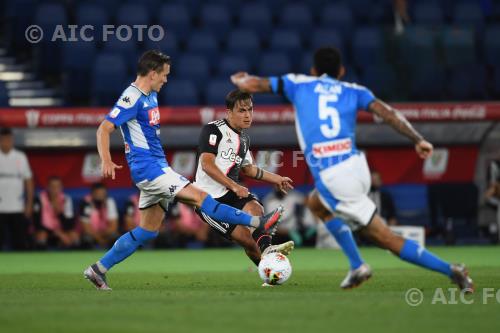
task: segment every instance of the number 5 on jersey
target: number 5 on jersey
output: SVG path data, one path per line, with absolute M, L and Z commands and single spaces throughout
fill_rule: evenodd
M 328 124 L 322 124 L 320 127 L 321 132 L 325 138 L 332 138 L 336 137 L 339 133 L 341 128 L 340 119 L 338 111 L 335 107 L 329 106 L 328 103 L 335 102 L 339 99 L 336 94 L 326 95 L 320 94 L 318 102 L 319 118 L 321 120 L 330 120 Z

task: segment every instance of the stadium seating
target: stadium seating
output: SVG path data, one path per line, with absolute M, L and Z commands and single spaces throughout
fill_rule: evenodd
M 217 75 L 220 77 L 227 77 L 239 71 L 243 71 L 250 72 L 251 70 L 250 64 L 246 57 L 234 55 L 225 55 L 219 60 L 219 64 L 217 70 Z
M 435 31 L 428 27 L 421 26 L 417 27 L 411 27 L 407 28 L 401 40 L 399 53 L 400 55 L 399 62 L 413 67 L 426 67 L 432 64 L 438 64 L 440 61 L 436 45 L 437 36 Z
M 355 64 L 361 67 L 383 63 L 385 60 L 385 52 L 381 30 L 375 27 L 361 27 L 356 30 L 353 37 L 352 47 L 353 57 Z
M 201 27 L 206 30 L 213 32 L 215 36 L 218 36 L 220 40 L 224 39 L 228 31 L 231 26 L 231 16 L 228 10 L 224 5 L 218 4 L 214 4 L 208 3 L 201 8 L 200 19 Z
M 78 42 L 63 44 L 62 57 L 62 68 L 65 72 L 63 80 L 67 89 L 67 98 L 79 101 L 89 98 L 90 83 L 92 67 L 97 54 L 96 44 L 91 42 L 80 41 Z M 76 81 L 79 84 L 75 84 Z
M 418 1 L 415 5 L 413 15 L 415 23 L 426 26 L 438 26 L 444 23 L 444 14 L 440 5 L 436 2 L 422 2 Z
M 245 28 L 254 31 L 258 34 L 261 39 L 266 39 L 271 31 L 273 26 L 272 19 L 272 15 L 270 10 L 265 3 L 244 3 L 240 11 L 239 20 L 239 24 L 241 28 Z
M 286 4 L 280 13 L 280 18 L 279 27 L 287 29 L 292 30 L 299 34 L 303 38 L 309 37 L 313 26 L 313 18 L 308 6 L 304 3 L 295 3 L 291 2 L 293 3 Z
M 431 64 L 428 64 L 423 66 L 414 67 L 411 72 L 411 77 L 409 91 L 410 98 L 414 100 L 423 101 L 439 100 L 443 97 L 446 84 L 445 70 L 440 67 L 436 67 Z
M 499 99 L 500 99 L 500 66 L 496 66 L 494 69 L 493 73 L 493 77 L 491 85 L 491 92 L 494 98 Z
M 141 3 L 125 3 L 119 7 L 116 16 L 116 22 L 118 26 L 123 25 L 127 25 L 131 27 L 135 25 L 147 25 L 151 22 L 151 18 L 147 7 Z
M 228 77 L 216 79 L 209 81 L 206 87 L 205 94 L 205 104 L 210 105 L 225 105 L 225 97 L 231 90 L 235 89 L 234 85 L 230 81 Z
M 337 29 L 327 28 L 319 28 L 314 30 L 311 37 L 308 41 L 309 45 L 309 49 L 315 50 L 320 47 L 329 46 L 334 46 L 340 49 L 341 53 L 342 51 L 343 60 L 348 61 L 345 50 L 346 50 L 342 36 Z
M 475 64 L 469 64 L 467 65 L 463 65 L 452 68 L 450 76 L 448 80 L 448 88 L 449 96 L 454 100 L 473 100 L 484 99 L 487 90 L 486 85 L 486 73 L 483 65 Z
M 92 74 L 92 105 L 113 105 L 118 97 L 126 87 L 131 78 L 127 73 L 127 68 L 126 63 L 122 56 L 118 54 L 99 54 L 96 59 L 94 68 Z
M 302 45 L 300 35 L 293 30 L 285 29 L 275 29 L 272 34 L 269 43 L 269 49 L 274 52 L 283 52 L 287 54 L 290 60 L 294 64 L 298 64 L 299 60 L 302 53 Z
M 176 66 L 172 66 L 172 71 L 174 75 L 184 79 L 188 79 L 193 81 L 197 86 L 198 89 L 201 89 L 206 82 L 210 75 L 210 66 L 208 62 L 205 57 L 196 53 L 195 54 L 189 53 L 185 53 L 181 55 L 176 63 Z
M 171 57 L 173 62 L 176 62 L 178 59 L 178 54 L 180 53 L 179 42 L 177 37 L 175 33 L 170 31 L 167 31 L 163 39 L 156 41 L 149 39 L 150 38 L 145 39 L 143 44 L 145 50 L 155 49 L 160 50 L 165 53 Z
M 183 39 L 187 37 L 191 29 L 191 22 L 192 18 L 190 12 L 186 6 L 182 3 L 166 3 L 160 7 L 158 17 L 158 24 L 165 28 L 167 32 L 172 31 L 180 38 Z
M 483 47 L 483 52 L 485 57 L 486 63 L 490 65 L 499 64 L 500 58 L 500 25 L 498 24 L 487 27 L 485 31 Z
M 453 21 L 455 25 L 460 26 L 467 27 L 471 27 L 477 30 L 483 29 L 484 27 L 485 20 L 480 6 L 479 1 L 471 2 L 473 1 L 466 1 L 464 2 L 458 2 L 455 6 L 453 13 Z
M 200 100 L 198 90 L 195 84 L 192 83 L 192 81 L 183 79 L 175 79 L 168 83 L 165 89 L 160 90 L 159 99 L 159 103 L 167 105 L 176 106 L 195 105 L 200 104 Z
M 0 81 L 0 107 L 8 107 L 9 104 L 8 101 L 9 100 L 8 93 L 6 86 L 4 82 Z
M 443 50 L 445 63 L 447 66 L 451 66 L 476 63 L 476 56 L 474 32 L 468 29 L 462 28 L 449 27 L 444 30 L 442 38 L 443 42 Z
M 279 52 L 267 52 L 262 54 L 260 58 L 259 64 L 257 69 L 257 73 L 263 76 L 280 75 L 288 73 L 292 71 L 292 67 L 290 61 L 288 57 L 285 53 Z
M 398 89 L 400 89 L 395 71 L 393 68 L 387 65 L 377 65 L 373 66 L 365 67 L 362 72 L 361 83 L 369 88 L 373 91 L 375 95 L 385 100 L 394 100 L 398 93 Z
M 77 6 L 76 11 L 76 25 L 82 26 L 89 25 L 93 27 L 95 33 L 92 35 L 95 41 L 102 41 L 103 30 L 103 26 L 108 23 L 110 18 L 108 14 L 104 8 L 95 3 L 84 3 Z
M 348 79 L 370 79 L 375 66 L 389 64 L 389 72 L 399 72 L 410 98 L 434 100 L 449 99 L 468 87 L 468 83 L 441 81 L 443 70 L 451 77 L 460 77 L 456 70 L 457 66 L 487 65 L 491 68 L 500 68 L 500 25 L 494 21 L 500 14 L 500 5 L 472 0 L 427 0 L 408 2 L 412 22 L 405 27 L 405 32 L 396 38 L 393 34 L 393 10 L 389 1 L 375 1 L 277 0 L 273 1 L 211 0 L 148 0 L 142 1 L 124 0 L 86 0 L 71 6 L 60 0 L 45 2 L 33 0 L 18 0 L 5 3 L 4 21 L 5 41 L 15 52 L 19 51 L 33 55 L 34 70 L 41 76 L 58 76 L 64 86 L 67 98 L 81 100 L 93 87 L 74 91 L 68 78 L 77 73 L 84 74 L 76 60 L 65 58 L 83 59 L 78 54 L 60 43 L 50 43 L 50 50 L 44 42 L 35 45 L 25 44 L 24 31 L 27 23 L 39 25 L 50 32 L 56 24 L 92 25 L 94 41 L 74 47 L 90 59 L 97 54 L 121 54 L 125 62 L 127 75 L 131 73 L 139 55 L 146 49 L 161 49 L 173 58 L 172 73 L 176 79 L 192 80 L 200 92 L 205 90 L 200 79 L 211 80 L 240 69 L 265 74 L 282 74 L 286 72 L 309 72 L 312 52 L 322 45 L 335 45 L 341 50 L 344 62 L 349 68 Z M 157 24 L 166 28 L 164 40 L 154 41 L 147 38 L 137 43 L 137 30 L 133 30 L 135 43 L 119 41 L 112 35 L 106 43 L 102 41 L 102 26 L 107 24 L 122 25 Z M 490 75 L 479 86 L 486 86 L 493 95 L 496 81 L 492 70 Z M 438 80 L 427 85 L 423 84 L 432 69 L 433 64 Z M 87 68 L 86 79 L 82 77 L 82 82 L 87 82 L 94 68 Z M 483 98 L 476 90 L 466 94 Z M 424 68 L 421 74 L 414 68 Z M 86 44 L 91 50 L 83 50 Z
M 36 44 L 35 50 L 36 56 L 36 66 L 39 73 L 43 75 L 47 75 L 56 74 L 60 72 L 61 47 L 63 40 L 59 38 L 55 41 L 51 41 L 58 25 L 65 27 L 68 22 L 66 11 L 62 4 L 54 3 L 48 3 L 46 4 L 40 4 L 35 12 L 34 23 L 40 27 L 46 36 L 46 38 L 43 38 L 39 44 Z
M 227 39 L 226 44 L 226 53 L 229 55 L 236 55 L 245 58 L 250 64 L 255 65 L 257 57 L 260 55 L 260 43 L 259 36 L 253 31 L 249 29 L 235 29 L 230 32 Z
M 212 65 L 218 60 L 219 52 L 219 46 L 214 34 L 210 31 L 193 31 L 187 40 L 186 47 L 186 51 L 195 54 L 202 54 Z
M 350 7 L 345 4 L 332 3 L 327 5 L 322 9 L 321 14 L 321 27 L 329 29 L 335 29 L 339 31 L 344 39 L 345 39 L 351 36 L 352 31 L 354 24 L 354 19 Z

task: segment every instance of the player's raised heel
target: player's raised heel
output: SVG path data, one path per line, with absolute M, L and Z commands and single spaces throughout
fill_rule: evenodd
M 280 221 L 283 214 L 284 208 L 281 205 L 270 213 L 260 217 L 260 228 L 261 228 L 266 232 L 272 235 L 276 232 L 277 227 Z
M 360 267 L 354 270 L 350 270 L 345 278 L 339 286 L 343 289 L 351 289 L 357 287 L 363 283 L 363 282 L 368 280 L 372 275 L 372 270 L 368 264 L 362 264 Z
M 97 272 L 91 267 L 93 266 L 89 266 L 84 272 L 83 274 L 85 278 L 86 279 L 90 281 L 96 288 L 96 289 L 106 291 L 110 291 L 112 290 L 107 284 L 105 275 Z
M 277 252 L 287 256 L 291 253 L 294 248 L 294 243 L 293 241 L 289 241 L 284 243 L 275 245 L 271 245 L 266 248 L 262 253 L 262 257 L 270 253 L 272 253 Z
M 457 284 L 460 288 L 460 289 L 466 293 L 473 293 L 474 291 L 474 285 L 473 281 L 470 277 L 467 268 L 462 264 L 455 264 L 451 265 L 452 274 L 451 279 L 453 283 Z

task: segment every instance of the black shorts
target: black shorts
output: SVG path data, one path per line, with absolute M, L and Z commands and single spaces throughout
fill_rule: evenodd
M 212 229 L 216 231 L 220 234 L 227 239 L 231 240 L 231 235 L 237 224 L 230 224 L 226 222 L 221 222 L 214 219 L 197 209 L 195 211 L 203 221 L 209 225 Z M 261 204 L 259 200 L 252 194 L 245 198 L 240 198 L 232 191 L 228 191 L 224 196 L 214 199 L 217 201 L 224 204 L 234 207 L 234 208 L 242 210 L 245 205 L 249 202 L 254 200 Z

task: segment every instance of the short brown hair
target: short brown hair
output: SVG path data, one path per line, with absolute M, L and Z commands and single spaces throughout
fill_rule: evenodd
M 252 94 L 248 93 L 237 89 L 230 92 L 226 95 L 225 102 L 227 109 L 232 110 L 234 107 L 237 101 L 242 100 L 248 100 L 248 99 L 252 100 Z
M 138 62 L 137 75 L 142 76 L 146 76 L 150 71 L 154 71 L 159 72 L 163 69 L 164 64 L 170 64 L 171 62 L 170 57 L 158 50 L 149 50 L 144 53 L 140 58 Z

